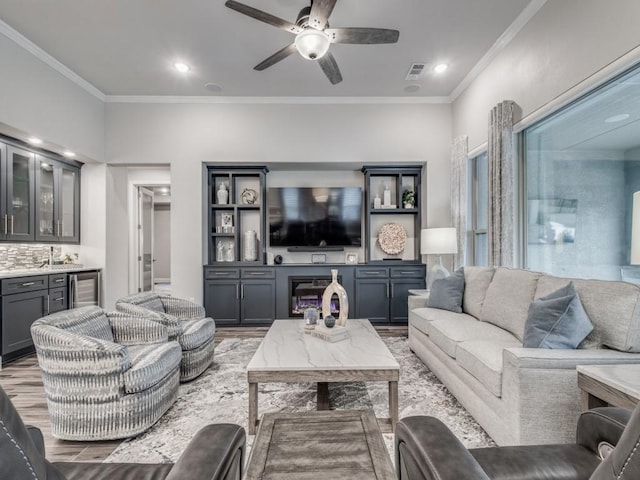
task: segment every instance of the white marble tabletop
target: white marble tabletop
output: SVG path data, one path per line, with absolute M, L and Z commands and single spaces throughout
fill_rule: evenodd
M 348 319 L 346 326 L 350 338 L 339 342 L 331 343 L 305 333 L 304 320 L 275 320 L 257 351 L 247 366 L 247 371 L 314 370 L 334 369 L 339 370 L 399 370 L 399 364 L 388 349 L 368 320 L 358 319 Z
M 616 364 L 614 365 L 577 365 L 577 371 L 619 391 L 637 399 L 640 401 L 640 364 Z

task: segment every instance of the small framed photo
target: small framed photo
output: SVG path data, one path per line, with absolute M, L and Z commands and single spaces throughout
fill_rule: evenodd
M 345 263 L 348 264 L 357 264 L 358 262 L 358 254 L 356 253 L 346 253 L 345 258 Z
M 229 227 L 233 226 L 233 214 L 229 213 L 222 213 L 221 216 L 221 226 L 224 227 Z
M 324 254 L 312 254 L 311 257 L 312 263 L 319 264 L 326 263 L 326 255 Z

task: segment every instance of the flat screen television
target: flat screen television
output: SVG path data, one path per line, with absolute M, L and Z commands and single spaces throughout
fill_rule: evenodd
M 290 249 L 327 249 L 339 247 L 360 247 L 362 243 L 362 189 L 358 187 L 282 187 L 268 189 L 267 196 L 269 227 L 269 239 L 271 247 L 286 247 Z

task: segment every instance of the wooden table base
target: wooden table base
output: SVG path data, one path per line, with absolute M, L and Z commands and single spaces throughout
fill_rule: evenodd
M 389 418 L 379 418 L 378 421 L 380 428 L 384 433 L 393 432 L 399 417 L 398 386 L 398 381 L 389 381 Z M 248 430 L 250 435 L 255 435 L 259 423 L 258 416 L 258 383 L 249 383 L 249 397 Z M 329 410 L 329 393 L 328 382 L 317 382 L 317 411 L 324 411 Z

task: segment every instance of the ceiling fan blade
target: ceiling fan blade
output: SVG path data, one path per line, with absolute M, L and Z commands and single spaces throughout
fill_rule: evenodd
M 292 23 L 252 7 L 233 0 L 226 0 L 225 5 L 231 9 L 278 28 L 297 34 L 303 31 L 303 29 Z
M 323 56 L 317 60 L 320 66 L 330 82 L 334 85 L 342 81 L 342 76 L 336 61 L 332 54 L 328 52 Z
M 399 36 L 399 31 L 397 30 L 374 28 L 365 28 L 353 27 L 351 28 L 328 28 L 324 31 L 329 37 L 331 43 L 352 44 L 384 44 L 397 43 Z
M 336 0 L 312 0 L 312 4 L 308 22 L 310 26 L 318 30 L 323 30 L 327 23 L 328 19 L 334 8 Z
M 288 56 L 297 51 L 295 44 L 292 43 L 278 51 L 254 67 L 255 70 L 261 71 L 288 57 Z

